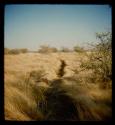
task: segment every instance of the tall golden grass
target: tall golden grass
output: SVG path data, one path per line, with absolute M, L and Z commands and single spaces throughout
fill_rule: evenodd
M 78 72 L 81 70 L 80 65 L 81 59 L 84 60 L 86 59 L 85 55 L 73 52 L 63 53 L 64 52 L 57 53 L 50 53 L 46 55 L 37 53 L 30 53 L 14 55 L 5 55 L 5 86 L 4 84 L 5 92 L 4 96 L 5 100 L 5 106 L 4 104 L 5 113 L 5 120 L 9 120 L 30 121 L 37 120 L 41 121 L 45 120 L 80 121 L 90 121 L 111 120 L 112 116 L 112 91 L 111 87 L 104 89 L 100 88 L 100 83 L 93 83 L 93 81 L 90 77 L 92 73 L 91 71 L 84 71 Z M 66 63 L 64 70 L 64 74 L 61 78 L 57 75 L 60 69 L 61 64 L 60 60 L 64 60 Z

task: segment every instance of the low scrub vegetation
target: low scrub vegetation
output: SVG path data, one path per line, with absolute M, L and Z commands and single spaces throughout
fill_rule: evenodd
M 11 49 L 8 54 L 19 54 L 20 52 L 20 50 L 18 49 Z
M 43 47 L 42 45 L 38 51 L 40 53 L 46 53 L 57 52 L 58 51 L 57 48 L 48 46 L 49 45 L 43 45 Z
M 23 53 L 27 53 L 28 51 L 28 49 L 24 48 L 20 49 L 20 52 Z
M 68 49 L 70 48 L 62 47 L 61 52 L 72 52 L 72 50 Z
M 27 53 L 28 51 L 29 50 L 25 48 L 19 49 L 11 49 L 5 48 L 4 53 L 7 54 L 14 54 Z
M 75 46 L 74 49 L 75 52 L 79 52 L 80 53 L 85 52 L 85 49 L 84 48 L 79 46 Z
M 4 54 L 8 54 L 10 50 L 11 49 L 5 48 L 4 50 Z

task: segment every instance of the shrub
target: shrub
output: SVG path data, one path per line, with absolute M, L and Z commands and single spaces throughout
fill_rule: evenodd
M 19 54 L 20 52 L 20 50 L 18 49 L 11 49 L 9 52 L 9 54 Z
M 63 47 L 62 46 L 61 52 L 71 52 L 71 50 L 69 48 Z
M 28 51 L 28 49 L 24 48 L 20 49 L 20 52 L 23 53 L 27 53 Z
M 112 76 L 112 54 L 111 39 L 112 41 L 111 37 L 111 33 L 109 32 L 105 33 L 98 33 L 96 34 L 97 38 L 101 41 L 96 45 L 94 45 L 94 51 L 90 53 L 92 54 L 88 55 L 87 54 L 88 60 L 84 62 L 82 62 L 81 67 L 87 70 L 91 70 L 89 69 L 93 70 L 94 75 L 95 73 L 95 78 L 96 76 L 98 80 L 102 80 L 104 82 L 111 80 Z
M 28 49 L 24 48 L 20 49 L 11 49 L 5 48 L 5 54 L 13 54 L 26 53 L 28 52 Z
M 10 49 L 6 48 L 4 50 L 4 54 L 9 54 Z
M 84 52 L 85 51 L 83 47 L 77 46 L 75 46 L 74 49 L 75 52 Z
M 57 52 L 58 51 L 57 48 L 53 47 L 49 47 L 48 45 L 44 45 L 39 47 L 41 48 L 38 50 L 38 52 L 43 53 L 44 53 Z
M 58 51 L 57 48 L 53 47 L 49 49 L 53 52 L 57 52 Z

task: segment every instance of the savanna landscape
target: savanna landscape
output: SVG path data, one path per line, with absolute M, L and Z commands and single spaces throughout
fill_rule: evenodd
M 64 4 L 40 4 L 23 4 L 25 5 L 17 4 L 9 4 L 4 7 L 5 12 L 4 17 L 4 117 L 5 121 L 112 121 L 112 48 L 111 15 L 112 17 L 111 10 L 112 6 L 108 4 L 106 5 L 90 5 L 72 4 L 68 5 Z
M 111 66 L 112 62 L 111 51 L 112 53 L 111 46 L 111 33 L 106 33 L 104 34 L 98 34 L 99 39 L 101 40 L 93 49 L 89 51 L 83 50 L 83 48 L 78 47 L 74 47 L 74 51 L 64 51 L 64 49 L 61 51 L 53 51 L 57 49 L 52 49 L 47 46 L 42 46 L 40 50 L 35 53 L 33 52 L 23 51 L 17 49 L 13 51 L 5 48 L 5 73 L 4 71 L 5 77 L 5 120 L 19 120 L 23 121 L 36 120 L 40 120 L 40 121 L 44 120 L 81 121 L 88 121 L 111 120 L 112 116 L 112 78 L 111 80 L 112 75 Z M 101 41 L 106 37 L 109 41 Z M 16 54 L 16 50 L 20 51 Z

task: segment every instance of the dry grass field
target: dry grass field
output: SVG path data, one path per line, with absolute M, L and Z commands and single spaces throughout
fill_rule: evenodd
M 111 86 L 106 87 L 105 89 L 100 86 L 101 84 L 100 82 L 94 83 L 92 77 L 94 77 L 91 70 L 87 71 L 81 69 L 80 65 L 81 61 L 87 60 L 87 59 L 84 53 L 68 52 L 67 53 L 61 52 L 57 52 L 55 53 L 50 53 L 46 54 L 38 53 L 28 53 L 13 55 L 8 54 L 4 56 L 5 58 L 5 68 L 4 72 L 5 78 L 4 80 L 5 82 L 4 86 L 5 90 L 4 96 L 5 100 L 5 120 L 31 121 L 35 120 L 42 121 L 46 120 L 79 121 L 90 121 L 111 120 L 112 116 L 112 90 Z M 62 69 L 63 71 L 62 77 L 59 75 Z M 65 66 L 62 66 L 62 60 L 65 62 Z M 112 82 L 108 83 L 110 86 Z

